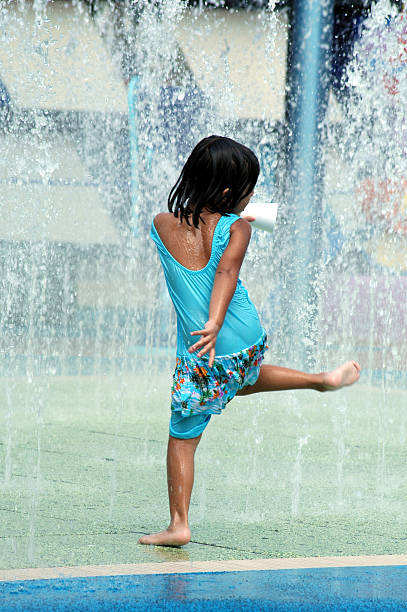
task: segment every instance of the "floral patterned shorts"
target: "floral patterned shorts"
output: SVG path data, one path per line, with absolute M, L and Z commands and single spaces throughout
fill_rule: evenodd
M 199 358 L 193 355 L 177 357 L 175 371 L 173 377 L 171 410 L 181 412 L 183 416 L 202 414 L 220 414 L 228 402 L 230 402 L 239 390 L 248 385 L 254 384 L 259 376 L 260 367 L 267 347 L 267 337 L 265 332 L 258 342 L 252 346 L 230 355 L 216 357 L 212 368 L 208 367 L 209 356 Z

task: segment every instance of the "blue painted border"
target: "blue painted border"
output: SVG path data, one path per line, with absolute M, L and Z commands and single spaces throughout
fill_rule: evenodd
M 176 611 L 184 609 L 200 611 L 245 610 L 274 610 L 294 612 L 335 610 L 358 611 L 364 610 L 397 611 L 407 611 L 407 566 L 393 566 L 365 567 L 352 567 L 287 570 L 234 571 L 228 572 L 137 575 L 37 580 L 1 583 L 0 610 L 5 612 L 42 610 L 71 611 L 149 610 L 154 611 L 163 610 Z

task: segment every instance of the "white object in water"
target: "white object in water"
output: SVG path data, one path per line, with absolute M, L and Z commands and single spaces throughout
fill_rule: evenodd
M 255 217 L 255 221 L 251 224 L 256 228 L 271 232 L 276 221 L 277 216 L 278 204 L 271 202 L 250 202 L 241 213 L 240 216 L 243 218 L 247 216 Z

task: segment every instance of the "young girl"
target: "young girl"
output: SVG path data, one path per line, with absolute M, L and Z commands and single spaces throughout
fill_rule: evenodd
M 164 531 L 140 537 L 140 544 L 180 546 L 189 542 L 191 536 L 188 521 L 188 512 L 194 477 L 194 454 L 203 432 L 213 414 L 220 414 L 234 396 L 261 392 L 294 389 L 335 390 L 359 380 L 360 365 L 352 360 L 328 373 L 312 374 L 261 363 L 267 347 L 267 338 L 255 308 L 239 278 L 239 273 L 251 236 L 250 218 L 245 219 L 238 217 L 250 200 L 259 174 L 259 161 L 250 149 L 228 138 L 212 135 L 199 142 L 190 155 L 168 199 L 169 212 L 157 214 L 152 224 L 151 236 L 157 246 L 169 292 L 177 314 L 177 355 L 173 384 L 167 460 L 168 493 L 171 519 L 169 527 Z

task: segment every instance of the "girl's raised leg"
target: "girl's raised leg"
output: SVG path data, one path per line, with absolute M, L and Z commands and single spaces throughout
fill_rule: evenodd
M 180 439 L 169 436 L 167 455 L 167 476 L 171 523 L 166 530 L 141 537 L 138 543 L 145 544 L 175 546 L 182 546 L 189 542 L 191 536 L 188 521 L 188 514 L 191 495 L 194 479 L 194 455 L 202 434 L 200 436 L 190 439 Z
M 282 367 L 265 364 L 261 365 L 259 378 L 254 385 L 248 386 L 238 391 L 237 395 L 245 395 L 262 392 L 273 391 L 301 389 L 312 389 L 322 392 L 336 390 L 354 383 L 359 380 L 360 374 L 360 365 L 354 361 L 348 361 L 343 364 L 334 370 L 317 374 L 311 374 L 300 371 Z

